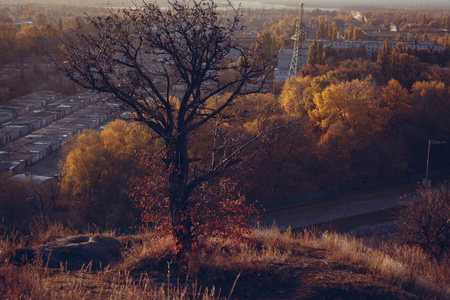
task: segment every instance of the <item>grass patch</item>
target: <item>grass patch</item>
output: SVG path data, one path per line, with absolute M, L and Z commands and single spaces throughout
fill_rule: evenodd
M 283 232 L 273 227 L 256 229 L 248 236 L 248 242 L 236 244 L 228 240 L 210 239 L 211 248 L 207 251 L 193 255 L 183 264 L 176 264 L 170 251 L 174 241 L 169 237 L 158 237 L 150 232 L 118 237 L 123 247 L 124 260 L 101 271 L 92 271 L 88 268 L 78 271 L 67 271 L 63 269 L 51 269 L 34 264 L 17 266 L 4 259 L 0 266 L 0 293 L 3 298 L 16 299 L 182 299 L 226 299 L 230 298 L 237 299 L 294 299 L 351 298 L 404 299 L 445 298 L 450 296 L 449 261 L 437 263 L 416 248 L 398 244 L 373 244 L 369 241 L 359 240 L 339 234 L 310 229 L 297 233 L 287 230 Z M 12 240 L 6 243 L 7 236 L 2 236 L 0 246 L 10 251 L 19 245 Z M 38 234 L 39 240 L 50 235 Z

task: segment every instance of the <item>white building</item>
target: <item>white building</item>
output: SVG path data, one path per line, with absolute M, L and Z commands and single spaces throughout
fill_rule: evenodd
M 354 47 L 358 49 L 364 44 L 366 51 L 366 56 L 371 57 L 372 53 L 377 53 L 381 48 L 384 41 L 362 40 L 343 40 L 339 41 L 325 40 L 317 40 L 318 42 L 322 42 L 324 47 L 329 46 L 333 47 L 335 49 L 342 49 Z M 276 69 L 275 67 L 275 80 L 286 80 L 289 70 L 293 55 L 293 48 L 288 49 L 282 49 L 278 55 L 278 64 Z M 410 47 L 414 50 L 430 49 L 435 52 L 439 52 L 443 51 L 444 47 L 443 45 L 434 44 L 433 42 L 422 42 L 422 43 L 403 41 L 388 41 L 392 49 L 402 42 L 406 47 Z M 307 60 L 309 53 L 309 49 L 314 39 L 309 39 L 303 42 L 303 49 L 304 53 L 299 61 L 299 69 L 303 68 L 307 64 Z

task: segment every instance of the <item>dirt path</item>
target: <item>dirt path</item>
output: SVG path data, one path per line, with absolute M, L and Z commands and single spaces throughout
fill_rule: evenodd
M 55 152 L 54 152 L 41 160 L 25 168 L 23 172 L 28 172 L 36 175 L 47 176 L 52 177 L 60 174 L 61 170 L 59 165 L 60 161 L 65 159 L 66 155 L 62 149 L 59 149 Z

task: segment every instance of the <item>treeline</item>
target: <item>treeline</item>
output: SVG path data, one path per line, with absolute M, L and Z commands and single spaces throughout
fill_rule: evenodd
M 225 113 L 232 116 L 234 111 L 246 114 L 246 118 L 230 119 L 222 124 L 227 133 L 224 137 L 214 124 L 197 132 L 189 148 L 190 156 L 198 159 L 200 165 L 208 165 L 215 154 L 204 151 L 218 138 L 232 139 L 264 130 L 271 132 L 243 155 L 239 167 L 227 172 L 225 181 L 212 181 L 198 190 L 198 197 L 205 197 L 204 201 L 223 200 L 209 203 L 224 213 L 247 209 L 243 201 L 252 203 L 257 200 L 267 208 L 285 204 L 287 198 L 350 185 L 395 180 L 399 177 L 408 178 L 411 183 L 417 181 L 416 175 L 425 172 L 428 140 L 445 141 L 450 140 L 450 122 L 448 115 L 450 108 L 450 80 L 442 81 L 435 79 L 415 81 L 409 89 L 393 78 L 386 83 L 378 82 L 370 73 L 381 78 L 381 66 L 372 65 L 370 70 L 356 61 L 342 63 L 340 67 L 312 66 L 303 69 L 298 76 L 290 79 L 283 86 L 281 95 L 276 99 L 269 93 L 249 95 L 241 98 Z M 136 123 L 117 121 L 100 133 L 87 130 L 69 144 L 68 155 L 63 167 L 61 181 L 57 190 L 50 194 L 39 193 L 39 204 L 32 210 L 23 194 L 19 185 L 2 182 L 0 190 L 2 216 L 11 216 L 10 222 L 19 227 L 33 219 L 29 216 L 42 214 L 71 221 L 76 227 L 91 224 L 101 227 L 127 228 L 138 225 L 142 221 L 157 224 L 163 221 L 152 218 L 168 209 L 167 202 L 159 200 L 168 187 L 162 176 L 164 169 L 157 158 L 161 145 L 159 140 L 152 138 L 152 133 Z M 432 145 L 429 169 L 434 170 L 450 167 L 449 146 L 445 144 Z M 239 201 L 226 202 L 237 195 Z
M 44 59 L 48 58 L 48 53 L 57 53 L 61 33 L 66 32 L 71 29 L 77 28 L 78 24 L 84 24 L 84 18 L 83 13 L 77 14 L 73 12 L 68 12 L 63 16 L 57 14 L 50 8 L 46 8 L 44 13 L 36 12 L 37 8 L 33 5 L 24 5 L 19 6 L 24 9 L 18 9 L 18 17 L 12 18 L 11 12 L 5 13 L 9 8 L 4 9 L 0 14 L 0 20 L 3 19 L 0 23 L 0 66 L 7 64 L 16 63 L 20 61 L 31 61 L 35 63 Z M 96 8 L 93 12 L 97 12 Z M 14 23 L 15 21 L 20 23 Z
M 44 25 L 39 26 L 25 24 L 21 25 L 20 29 L 10 24 L 0 24 L 0 65 L 9 64 L 34 58 L 35 62 L 50 52 L 55 53 L 57 50 L 59 43 L 59 39 L 58 35 L 59 31 L 58 26 L 51 22 L 48 22 Z
M 428 140 L 447 141 L 450 137 L 450 122 L 447 117 L 450 110 L 450 72 L 446 69 L 423 67 L 418 74 L 409 60 L 409 53 L 397 61 L 405 64 L 395 72 L 390 71 L 383 75 L 383 65 L 372 63 L 367 60 L 350 60 L 342 62 L 338 67 L 314 65 L 303 68 L 297 77 L 289 79 L 284 85 L 280 96 L 274 103 L 282 109 L 280 117 L 289 119 L 293 125 L 266 143 L 262 154 L 258 158 L 258 163 L 249 168 L 252 172 L 249 178 L 254 187 L 251 197 L 273 205 L 273 200 L 320 190 L 333 189 L 345 185 L 374 182 L 405 176 L 412 178 L 415 174 L 424 172 L 426 159 Z M 447 146 L 441 145 L 433 148 L 431 168 L 449 168 L 450 164 Z M 401 72 L 397 71 L 406 68 Z
M 223 118 L 218 123 L 206 125 L 196 132 L 189 144 L 189 156 L 198 161 L 198 166 L 211 164 L 218 152 L 205 153 L 206 145 L 213 149 L 218 138 L 231 141 L 263 131 L 271 133 L 258 141 L 257 147 L 250 148 L 236 164 L 240 166 L 226 176 L 235 181 L 213 182 L 198 189 L 198 197 L 219 195 L 226 200 L 228 192 L 233 192 L 241 200 L 244 193 L 250 203 L 257 200 L 268 206 L 281 205 L 283 198 L 354 184 L 361 184 L 407 176 L 413 181 L 414 175 L 425 171 L 428 140 L 449 141 L 450 135 L 450 71 L 433 64 L 428 53 L 416 53 L 402 46 L 391 50 L 387 43 L 373 61 L 352 54 L 356 49 L 347 50 L 352 59 L 344 60 L 343 54 L 322 51 L 319 59 L 302 69 L 297 76 L 284 83 L 279 97 L 266 93 L 244 96 L 222 112 Z M 123 227 L 134 226 L 137 217 L 143 212 L 168 209 L 167 202 L 133 202 L 140 199 L 156 199 L 166 191 L 168 185 L 157 174 L 162 170 L 147 154 L 156 155 L 161 148 L 160 141 L 152 138 L 151 132 L 144 133 L 138 125 L 118 122 L 101 133 L 86 131 L 71 144 L 58 190 L 42 200 L 31 212 L 25 195 L 18 200 L 20 187 L 4 182 L 0 185 L 0 215 L 13 217 L 10 223 L 27 222 L 30 215 L 47 214 L 56 216 L 59 212 L 81 226 L 90 222 L 102 227 Z M 22 35 L 29 37 L 41 35 L 47 38 L 48 45 L 58 51 L 57 37 L 45 33 L 61 30 L 60 25 L 24 25 L 19 31 L 6 24 L 15 37 Z M 429 169 L 450 167 L 447 143 L 433 146 Z M 283 39 L 276 40 L 269 34 L 263 33 L 263 43 L 257 49 L 263 57 L 269 58 Z M 136 184 L 133 190 L 139 197 L 130 196 L 130 182 L 140 183 L 140 173 L 152 175 L 144 178 L 146 189 L 138 189 L 145 184 Z M 41 53 L 36 44 L 28 42 L 22 50 L 26 53 Z M 229 203 L 222 203 L 216 210 L 226 215 Z M 219 94 L 206 110 L 223 101 Z M 279 32 L 288 37 L 289 29 L 278 26 Z M 244 208 L 242 202 L 234 202 L 236 211 Z M 235 74 L 221 74 L 223 81 Z M 191 174 L 199 171 L 192 167 Z M 175 108 L 178 100 L 173 98 Z M 33 41 L 32 37 L 23 41 Z
M 376 34 L 369 34 L 365 31 L 367 28 L 390 31 L 392 30 L 393 39 L 408 41 L 427 41 L 445 45 L 450 43 L 448 32 L 450 24 L 450 14 L 441 12 L 379 11 L 377 12 L 333 11 L 314 10 L 310 12 L 306 11 L 304 17 L 304 21 L 306 33 L 306 38 L 328 39 L 333 41 L 342 40 L 378 40 L 381 38 Z M 293 47 L 293 42 L 291 38 L 295 33 L 295 28 L 298 15 L 295 13 L 285 14 L 280 17 L 272 17 L 265 22 L 260 35 L 266 42 L 261 46 L 264 48 L 272 48 Z M 395 34 L 396 31 L 409 31 L 409 35 Z M 382 39 L 385 39 L 384 34 Z
M 0 102 L 6 101 L 15 98 L 43 89 L 56 90 L 66 95 L 74 92 L 75 86 L 62 79 L 56 71 L 50 56 L 57 59 L 62 49 L 60 45 L 62 35 L 69 34 L 75 28 L 85 23 L 83 13 L 100 15 L 107 11 L 103 8 L 93 7 L 86 8 L 57 5 L 21 4 L 12 7 L 0 6 L 0 68 L 4 68 L 0 77 L 0 87 L 5 89 L 9 92 L 0 94 Z
M 86 13 L 90 15 L 101 15 L 105 13 L 106 9 L 100 6 L 90 6 L 86 7 L 55 4 L 20 3 L 15 5 L 4 5 L 0 6 L 0 23 L 32 22 L 36 22 L 38 26 L 45 24 L 45 22 L 52 22 L 57 23 L 60 18 L 67 21 L 77 16 L 82 16 Z
M 322 42 L 314 40 L 309 49 L 307 63 L 309 65 L 324 65 L 337 67 L 344 61 L 359 59 L 360 61 L 364 61 L 368 64 L 375 62 L 381 66 L 382 75 L 386 83 L 390 78 L 394 78 L 400 81 L 405 85 L 411 87 L 413 82 L 425 78 L 429 78 L 429 75 L 424 75 L 431 68 L 445 67 L 450 61 L 450 43 L 445 46 L 442 51 L 434 51 L 428 48 L 420 49 L 414 49 L 406 44 L 402 43 L 398 43 L 395 47 L 391 47 L 387 40 L 384 42 L 379 52 L 372 52 L 368 58 L 366 48 L 364 43 L 359 47 L 340 48 L 336 49 L 331 46 L 324 46 Z M 373 72 L 373 76 L 378 75 Z
M 225 175 L 234 182 L 212 182 L 200 190 L 199 195 L 219 194 L 225 199 L 232 193 L 246 196 L 247 202 L 258 201 L 267 207 L 286 204 L 282 199 L 345 186 L 408 178 L 410 182 L 418 181 L 416 175 L 425 172 L 428 140 L 448 141 L 450 137 L 450 121 L 447 116 L 450 109 L 450 80 L 448 71 L 442 70 L 433 78 L 436 70 L 428 71 L 431 78 L 415 81 L 409 89 L 393 77 L 384 83 L 380 64 L 369 64 L 357 60 L 343 62 L 338 68 L 318 65 L 306 67 L 299 74 L 285 83 L 278 99 L 269 93 L 249 95 L 241 98 L 225 114 L 232 115 L 236 112 L 245 113 L 246 118 L 230 119 L 222 124 L 227 130 L 227 135 L 218 137 L 229 139 L 266 130 L 271 132 L 244 155 L 239 167 Z M 71 219 L 74 224 L 86 224 L 91 222 L 103 227 L 127 227 L 144 217 L 152 223 L 159 222 L 148 218 L 154 212 L 167 210 L 167 203 L 152 200 L 163 194 L 168 185 L 160 175 L 163 170 L 152 157 L 157 156 L 161 145 L 140 127 L 134 123 L 117 122 L 101 133 L 86 131 L 72 143 L 62 173 L 60 200 L 55 202 Z M 219 127 L 211 126 L 197 132 L 189 148 L 190 156 L 200 159 L 199 164 L 209 164 L 214 155 L 205 151 L 217 137 Z M 433 145 L 429 168 L 435 170 L 450 167 L 449 147 L 445 144 Z M 224 203 L 228 209 L 238 210 L 246 207 L 240 203 L 232 202 L 234 206 Z M 219 189 L 225 185 L 227 190 Z

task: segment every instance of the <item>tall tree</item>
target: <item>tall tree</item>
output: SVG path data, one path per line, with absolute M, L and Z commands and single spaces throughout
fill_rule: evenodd
M 164 10 L 154 3 L 145 3 L 138 9 L 125 9 L 119 12 L 111 11 L 107 17 L 87 17 L 89 32 L 80 28 L 64 41 L 67 59 L 60 68 L 69 78 L 83 87 L 112 94 L 134 111 L 136 120 L 148 126 L 164 142 L 164 154 L 162 159 L 165 165 L 168 185 L 167 193 L 173 235 L 180 255 L 190 252 L 193 245 L 192 206 L 200 205 L 192 195 L 202 184 L 222 174 L 227 169 L 239 163 L 239 157 L 247 146 L 253 144 L 263 134 L 241 135 L 239 141 L 224 134 L 228 127 L 224 119 L 229 123 L 236 118 L 236 110 L 229 112 L 238 96 L 256 92 L 262 88 L 268 73 L 267 65 L 256 56 L 255 51 L 247 51 L 237 44 L 237 35 L 242 29 L 239 23 L 240 10 L 230 6 L 233 16 L 222 17 L 214 2 L 204 0 L 168 2 L 168 8 Z M 203 157 L 191 150 L 197 130 L 213 124 L 208 149 L 208 157 Z M 225 68 L 237 72 L 233 79 L 220 84 L 220 74 Z M 238 56 L 241 64 L 222 65 L 223 58 Z
M 352 39 L 353 35 L 353 29 L 354 29 L 353 25 L 350 25 L 346 31 L 344 33 L 344 39 L 348 40 Z
M 332 32 L 332 38 L 331 36 L 332 41 L 336 41 L 337 39 L 338 30 L 337 27 L 333 27 Z
M 314 40 L 311 45 L 309 49 L 308 57 L 307 62 L 308 65 L 314 65 L 318 63 L 317 59 L 318 57 L 318 44 L 317 40 Z
M 325 56 L 323 44 L 323 42 L 319 42 L 318 44 L 317 51 L 317 56 L 316 60 L 317 64 L 323 65 L 326 57 Z
M 391 49 L 389 44 L 387 40 L 385 40 L 378 54 L 377 61 L 377 62 L 381 67 L 383 77 L 386 83 L 390 78 L 390 69 Z

